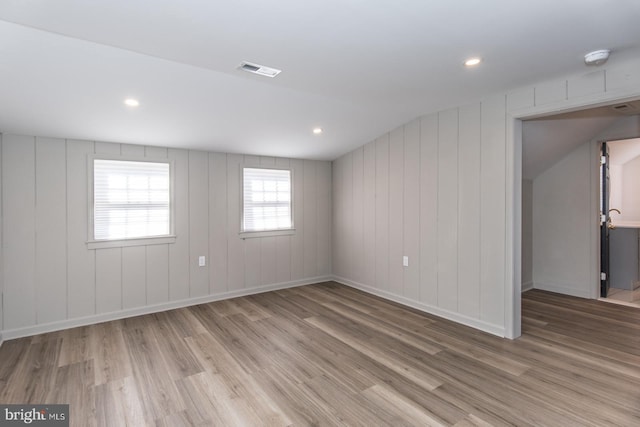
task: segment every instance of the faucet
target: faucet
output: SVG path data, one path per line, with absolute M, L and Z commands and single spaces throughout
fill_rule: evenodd
M 610 229 L 614 229 L 617 227 L 612 223 L 612 219 L 609 215 L 607 222 L 607 227 Z M 613 209 L 609 209 L 609 213 L 611 213 L 611 211 L 615 211 L 619 214 L 621 214 L 620 210 L 615 208 L 611 208 Z

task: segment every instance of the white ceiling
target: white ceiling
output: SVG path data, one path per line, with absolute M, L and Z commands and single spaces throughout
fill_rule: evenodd
M 522 174 L 524 179 L 534 179 L 577 147 L 598 137 L 608 128 L 618 125 L 617 121 L 622 121 L 630 117 L 636 117 L 640 112 L 640 100 L 623 103 L 630 108 L 626 111 L 622 112 L 610 106 L 605 106 L 549 116 L 523 122 L 523 157 Z M 624 149 L 620 146 L 617 152 L 610 151 L 612 163 L 629 161 L 628 156 L 633 155 L 635 148 Z M 623 104 L 613 104 L 618 106 Z
M 585 70 L 583 55 L 592 49 L 613 48 L 612 62 L 640 56 L 640 0 L 539 0 L 527 2 L 508 0 L 461 1 L 389 0 L 236 0 L 228 2 L 195 0 L 1 0 L 0 9 L 0 130 L 6 132 L 295 157 L 332 159 L 419 115 L 476 100 L 486 95 Z M 274 79 L 252 75 L 235 69 L 244 60 L 284 70 Z M 485 60 L 477 69 L 464 69 L 462 61 L 472 55 L 479 55 Z M 142 105 L 135 111 L 122 105 L 124 97 L 137 97 Z M 325 133 L 315 137 L 310 130 L 319 125 Z

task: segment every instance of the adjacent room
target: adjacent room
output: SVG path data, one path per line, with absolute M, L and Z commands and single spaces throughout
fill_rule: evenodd
M 435 1 L 241 0 L 230 2 L 119 0 L 2 0 L 0 8 L 0 425 L 143 426 L 337 426 L 640 425 L 640 307 L 599 300 L 602 286 L 619 299 L 632 298 L 640 281 L 638 221 L 634 217 L 637 154 L 627 141 L 640 135 L 640 3 L 635 1 Z

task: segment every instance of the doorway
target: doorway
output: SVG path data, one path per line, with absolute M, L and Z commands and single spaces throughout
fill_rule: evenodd
M 600 190 L 602 186 L 602 176 L 599 168 L 602 155 L 602 142 L 640 136 L 640 101 L 624 103 L 541 117 L 522 121 L 522 233 L 521 246 L 522 286 L 523 290 L 534 288 L 591 299 L 599 298 L 602 292 L 601 267 L 605 263 L 601 258 L 601 211 L 610 212 L 601 205 Z
M 640 182 L 640 137 L 605 141 L 601 143 L 600 191 L 601 269 L 601 290 L 600 297 L 611 302 L 622 302 L 640 305 L 640 195 L 638 195 L 638 182 Z

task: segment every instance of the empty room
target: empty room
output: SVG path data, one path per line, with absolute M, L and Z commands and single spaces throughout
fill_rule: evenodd
M 607 143 L 640 137 L 640 2 L 629 0 L 506 1 L 277 0 L 273 2 L 176 0 L 1 0 L 0 5 L 0 426 L 428 426 L 640 426 L 640 305 L 606 298 L 619 257 L 638 258 L 637 230 L 621 256 L 608 251 L 620 209 L 610 199 Z

